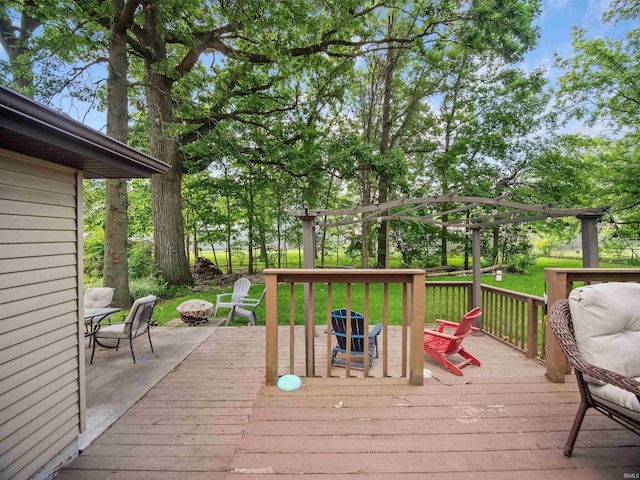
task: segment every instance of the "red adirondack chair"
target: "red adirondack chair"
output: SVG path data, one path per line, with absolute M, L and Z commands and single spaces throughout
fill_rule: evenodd
M 440 324 L 438 331 L 424 329 L 424 351 L 438 361 L 453 373 L 458 376 L 463 376 L 461 369 L 469 363 L 480 366 L 480 361 L 466 351 L 461 344 L 464 339 L 470 332 L 480 330 L 472 325 L 473 321 L 482 314 L 481 310 L 478 306 L 464 315 L 459 324 L 458 323 L 437 319 Z M 465 360 L 458 364 L 454 364 L 446 358 L 455 354 L 462 356 Z M 456 328 L 453 334 L 444 333 L 445 327 Z

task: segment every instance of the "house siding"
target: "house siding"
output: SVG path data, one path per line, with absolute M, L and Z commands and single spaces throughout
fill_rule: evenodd
M 83 427 L 84 391 L 81 387 L 81 378 L 84 373 L 84 359 L 80 355 L 84 347 L 81 317 L 82 263 L 80 256 L 82 247 L 81 198 L 82 175 L 75 170 L 0 149 L 0 479 L 25 479 L 33 476 L 61 452 L 68 452 Z

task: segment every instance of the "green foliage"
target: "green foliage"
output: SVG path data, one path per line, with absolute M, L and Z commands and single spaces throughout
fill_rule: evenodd
M 145 277 L 143 278 L 134 278 L 130 279 L 130 291 L 133 298 L 140 298 L 149 295 L 154 295 L 160 298 L 172 298 L 181 297 L 187 294 L 189 291 L 186 286 L 169 285 L 165 280 L 160 277 Z
M 104 236 L 102 230 L 92 230 L 89 235 L 85 236 L 84 241 L 84 275 L 92 279 L 102 278 L 104 266 Z
M 134 241 L 129 244 L 128 253 L 129 274 L 131 279 L 142 279 L 152 277 L 154 273 L 154 262 L 153 253 L 154 247 L 153 242 L 146 240 L 142 240 L 138 241 Z
M 537 256 L 533 254 L 532 249 L 527 249 L 527 250 L 517 254 L 510 257 L 507 264 L 510 272 L 519 273 L 525 273 L 527 270 L 527 268 L 536 263 Z

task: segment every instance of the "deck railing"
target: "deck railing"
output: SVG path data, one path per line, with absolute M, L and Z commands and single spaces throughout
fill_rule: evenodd
M 295 310 L 305 308 L 305 376 L 315 376 L 315 309 L 307 306 L 315 306 L 316 285 L 326 285 L 326 305 L 320 307 L 326 307 L 327 339 L 326 378 L 332 377 L 331 356 L 331 310 L 339 308 L 353 309 L 352 285 L 361 283 L 364 287 L 363 305 L 357 307 L 363 310 L 365 326 L 364 331 L 369 331 L 370 284 L 382 284 L 382 350 L 383 376 L 388 376 L 389 351 L 388 345 L 389 297 L 389 284 L 396 283 L 402 284 L 402 316 L 401 377 L 408 377 L 412 385 L 423 385 L 423 344 L 425 271 L 413 269 L 364 270 L 324 269 L 264 269 L 266 289 L 266 385 L 275 385 L 279 374 L 278 355 L 278 283 L 286 283 L 290 285 L 288 298 L 289 314 L 289 373 L 295 373 Z M 333 291 L 336 284 L 346 285 L 345 304 L 333 305 Z M 296 305 L 295 296 L 295 284 L 305 284 L 306 305 Z M 345 369 L 345 376 L 350 378 L 350 322 L 347 322 L 347 355 Z M 365 377 L 369 376 L 369 367 L 366 357 L 363 363 L 363 373 Z M 365 338 L 365 353 L 369 341 Z
M 330 313 L 333 308 L 341 308 L 346 305 L 332 305 L 332 285 L 345 284 L 347 288 L 346 308 L 351 309 L 351 285 L 360 283 L 365 285 L 364 303 L 365 325 L 368 332 L 369 284 L 383 284 L 382 311 L 383 332 L 382 336 L 383 376 L 388 376 L 388 359 L 389 283 L 402 283 L 402 376 L 407 376 L 407 356 L 408 328 L 410 328 L 409 383 L 421 385 L 423 362 L 422 327 L 425 321 L 431 323 L 437 318 L 458 319 L 473 306 L 472 282 L 424 282 L 424 272 L 420 270 L 345 270 L 341 269 L 285 270 L 270 269 L 265 271 L 267 291 L 267 385 L 274 385 L 278 375 L 278 283 L 290 283 L 289 306 L 290 323 L 289 356 L 289 372 L 294 374 L 294 323 L 295 311 L 294 288 L 297 283 L 312 285 L 325 284 L 327 289 L 326 324 L 331 326 Z M 545 302 L 543 298 L 483 284 L 481 304 L 483 311 L 482 328 L 484 332 L 520 350 L 529 357 L 544 359 L 547 363 L 547 377 L 553 382 L 562 382 L 568 370 L 566 360 L 553 336 L 547 327 Z M 640 269 L 544 269 L 549 293 L 548 305 L 567 297 L 575 283 L 626 281 L 640 282 Z M 305 343 L 307 347 L 306 355 L 307 375 L 314 374 L 313 367 L 315 359 L 314 339 L 315 327 L 312 309 L 306 309 L 305 316 L 307 325 Z M 327 377 L 331 377 L 331 329 L 327 327 Z M 314 305 L 314 288 L 308 290 L 309 304 Z M 364 377 L 368 376 L 368 364 L 364 361 Z M 349 366 L 344 373 L 350 377 Z
M 640 269 L 615 269 L 603 268 L 575 269 L 560 269 L 546 268 L 544 272 L 544 279 L 548 286 L 550 306 L 557 301 L 567 298 L 576 283 L 611 282 L 640 282 Z M 547 341 L 546 355 L 547 365 L 547 378 L 552 381 L 558 383 L 564 382 L 564 375 L 570 371 L 568 363 L 558 343 L 549 329 L 546 333 Z
M 491 286 L 481 285 L 482 294 L 481 307 L 483 311 L 482 324 L 482 331 L 520 350 L 531 358 L 545 358 L 546 343 L 545 339 L 544 298 L 525 294 Z M 425 287 L 426 293 L 426 322 L 433 323 L 439 318 L 457 321 L 468 311 L 473 308 L 472 285 L 471 281 L 443 282 L 427 282 Z
M 544 298 L 525 294 L 496 287 L 483 285 L 482 289 L 483 331 L 525 353 L 528 357 L 544 359 L 546 354 L 545 328 L 545 303 Z
M 459 320 L 465 313 L 473 308 L 472 289 L 472 282 L 468 281 L 438 281 L 436 282 L 426 282 L 425 287 L 425 321 L 428 323 L 434 323 L 436 319 Z

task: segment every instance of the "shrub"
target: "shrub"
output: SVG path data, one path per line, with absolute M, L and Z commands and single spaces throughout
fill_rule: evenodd
M 512 256 L 507 264 L 510 271 L 516 273 L 527 273 L 527 267 L 535 264 L 537 258 L 534 254 L 529 251 L 525 251 L 523 252 Z
M 627 264 L 634 267 L 640 267 L 640 257 L 636 256 L 633 257 L 627 260 Z
M 104 235 L 101 229 L 93 232 L 84 238 L 84 275 L 92 279 L 100 279 L 103 277 L 104 261 Z
M 130 279 L 134 279 L 151 277 L 154 272 L 154 249 L 152 241 L 144 240 L 131 242 L 128 251 L 128 257 L 129 273 Z
M 174 298 L 186 295 L 189 293 L 188 287 L 180 285 L 181 286 L 172 285 L 168 284 L 162 277 L 148 277 L 144 278 L 134 278 L 130 279 L 130 291 L 133 298 L 140 298 L 149 295 L 154 295 L 159 298 Z

